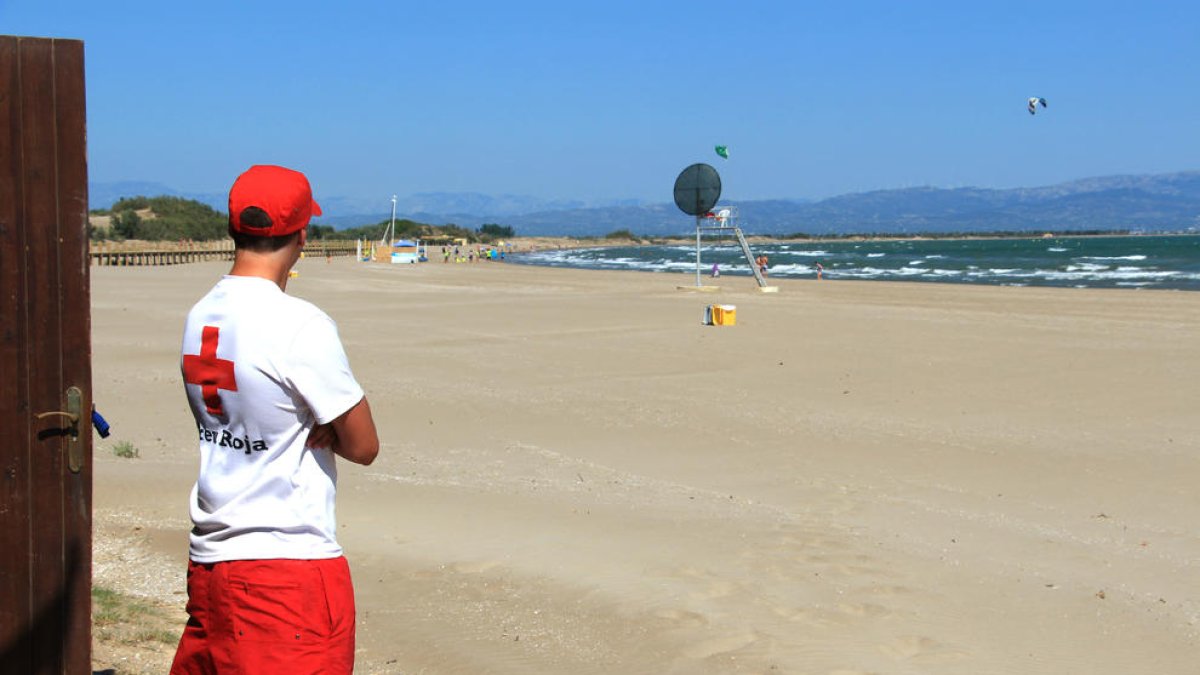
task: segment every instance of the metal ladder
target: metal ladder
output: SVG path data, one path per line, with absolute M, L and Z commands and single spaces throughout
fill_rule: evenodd
M 767 283 L 753 257 L 753 255 L 740 227 L 734 227 L 734 232 L 759 287 L 766 287 Z

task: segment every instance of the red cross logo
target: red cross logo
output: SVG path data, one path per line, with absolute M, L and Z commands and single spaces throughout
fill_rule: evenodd
M 219 336 L 219 326 L 204 326 L 202 334 L 201 351 L 199 355 L 183 355 L 183 368 L 185 383 L 200 385 L 207 411 L 214 415 L 224 415 L 219 390 L 237 391 L 233 361 L 216 358 Z

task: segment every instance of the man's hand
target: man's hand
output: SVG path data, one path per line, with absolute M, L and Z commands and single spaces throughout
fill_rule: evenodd
M 306 442 L 306 447 L 321 448 L 327 448 L 337 453 L 338 438 L 332 424 L 322 424 L 314 427 L 310 433 Z
M 372 464 L 379 451 L 379 442 L 374 422 L 365 396 L 356 405 L 328 424 L 318 425 L 313 428 L 306 442 L 307 447 L 330 449 L 336 454 L 350 461 L 364 465 Z

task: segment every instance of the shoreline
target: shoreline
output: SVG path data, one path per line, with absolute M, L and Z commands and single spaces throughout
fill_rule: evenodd
M 867 235 L 857 234 L 834 237 L 828 236 L 798 237 L 746 234 L 746 240 L 751 243 L 805 243 L 869 242 L 938 241 L 962 241 L 1066 239 L 1121 238 L 1170 236 L 1175 237 L 1200 237 L 1200 232 L 1184 231 L 1180 232 L 1129 232 L 1065 233 L 1031 232 L 1027 234 L 1017 233 L 983 233 L 975 235 L 958 234 L 942 236 L 930 235 Z M 602 236 L 591 237 L 543 236 L 519 236 L 511 237 L 511 241 L 531 244 L 560 245 L 570 243 L 579 244 L 561 248 L 579 248 L 664 245 L 664 243 L 691 243 L 695 241 L 694 236 L 683 235 L 667 236 L 648 236 L 635 239 L 608 239 Z
M 754 240 L 750 245 L 756 251 L 771 258 L 770 278 L 816 279 L 821 272 L 825 281 L 867 280 L 982 285 L 1200 291 L 1200 240 L 1175 235 L 1150 237 L 1083 237 L 1072 240 L 1057 238 L 835 241 L 781 240 Z M 658 241 L 652 244 L 626 243 L 574 248 L 547 248 L 533 253 L 516 253 L 509 262 L 559 268 L 626 270 L 660 273 L 693 272 L 696 259 L 692 241 L 665 243 Z M 748 276 L 750 271 L 735 242 L 710 240 L 702 248 L 702 275 L 710 279 L 710 268 L 717 264 L 729 276 Z

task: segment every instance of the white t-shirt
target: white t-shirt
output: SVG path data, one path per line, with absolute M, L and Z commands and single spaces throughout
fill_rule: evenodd
M 336 475 L 335 457 L 330 449 L 304 447 L 313 426 L 328 423 L 356 405 L 365 395 L 351 371 L 334 322 L 313 304 L 285 294 L 273 281 L 257 277 L 225 276 L 190 312 L 185 323 L 181 362 L 187 397 L 197 424 L 200 454 L 200 474 L 191 495 L 190 558 L 198 563 L 270 558 L 317 559 L 337 557 L 343 552 L 336 540 L 335 503 Z

